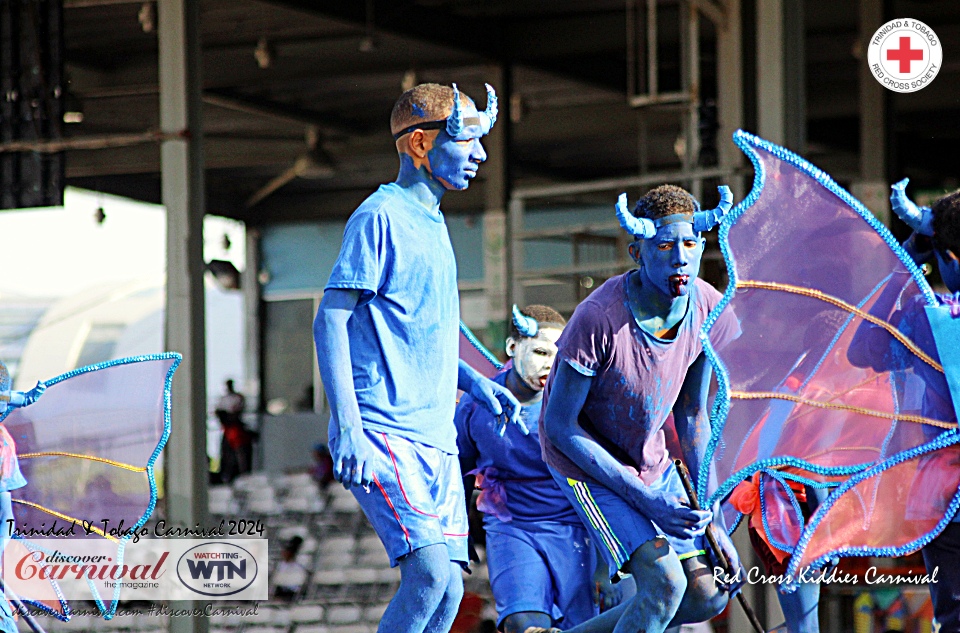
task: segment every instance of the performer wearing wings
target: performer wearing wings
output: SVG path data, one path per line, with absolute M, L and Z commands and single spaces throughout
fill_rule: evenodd
M 947 526 L 960 503 L 957 492 L 960 475 L 956 409 L 957 393 L 946 351 L 960 348 L 957 344 L 943 346 L 936 324 L 948 313 L 908 253 L 862 205 L 817 168 L 784 149 L 740 131 L 734 139 L 755 165 L 754 188 L 725 220 L 718 235 L 731 280 L 722 300 L 705 325 L 708 355 L 716 370 L 719 383 L 707 456 L 716 464 L 720 484 L 710 501 L 724 500 L 744 479 L 753 478 L 755 503 L 739 507 L 751 510 L 751 523 L 770 547 L 788 555 L 783 589 L 791 590 L 837 556 L 898 556 L 920 549 Z M 715 326 L 729 308 L 739 317 L 744 335 L 721 350 L 714 348 Z M 814 491 L 823 501 L 805 514 L 797 491 Z M 904 313 L 912 309 L 930 322 L 927 332 Z M 949 269 L 952 250 L 940 243 L 938 256 Z M 703 472 L 697 485 L 702 496 L 711 490 Z M 931 388 L 945 406 L 929 406 Z M 739 513 L 729 504 L 723 505 L 732 520 Z
M 631 215 L 624 194 L 616 207 L 621 224 L 635 237 L 629 251 L 639 268 L 609 279 L 578 306 L 558 342 L 559 352 L 545 390 L 540 434 L 544 459 L 594 540 L 601 544 L 610 577 L 627 571 L 637 578 L 637 594 L 621 605 L 571 630 L 576 632 L 621 631 L 662 632 L 668 625 L 707 620 L 725 607 L 729 595 L 717 587 L 704 547 L 703 532 L 714 516 L 710 511 L 691 509 L 678 473 L 666 452 L 663 425 L 672 412 L 685 459 L 694 475 L 708 481 L 711 465 L 705 451 L 710 432 L 706 413 L 710 368 L 701 350 L 700 327 L 720 298 L 719 292 L 697 277 L 705 241 L 700 232 L 712 229 L 732 204 L 732 194 L 723 187 L 719 208 L 703 212 L 690 194 L 679 187 L 664 185 L 647 192 Z M 738 336 L 737 320 L 729 313 L 717 323 L 718 345 Z M 737 555 L 724 534 L 721 541 L 734 569 L 739 570 Z

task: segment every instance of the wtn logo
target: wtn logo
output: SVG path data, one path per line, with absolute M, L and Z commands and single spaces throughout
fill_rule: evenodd
M 194 580 L 204 579 L 205 580 L 211 580 L 215 570 L 216 574 L 215 580 L 220 581 L 226 579 L 232 580 L 236 577 L 243 579 L 247 579 L 247 560 L 241 560 L 239 565 L 231 561 L 217 561 L 201 560 L 197 561 L 188 559 L 186 562 L 191 576 Z
M 192 547 L 181 556 L 177 564 L 177 575 L 181 583 L 194 593 L 212 597 L 224 597 L 238 594 L 252 585 L 258 576 L 258 564 L 256 558 L 245 548 L 233 543 L 223 542 L 210 542 Z

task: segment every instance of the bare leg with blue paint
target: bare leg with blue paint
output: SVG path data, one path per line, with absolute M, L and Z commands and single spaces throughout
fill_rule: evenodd
M 463 592 L 462 578 L 459 565 L 451 563 L 446 545 L 437 544 L 421 548 L 400 559 L 401 582 L 397 592 L 384 613 L 378 628 L 378 633 L 436 633 L 448 631 L 456 615 Z
M 664 539 L 658 538 L 644 544 L 635 551 L 625 566 L 635 578 L 642 579 L 637 585 L 637 594 L 622 604 L 578 626 L 567 630 L 568 633 L 663 633 L 682 624 L 708 620 L 722 611 L 727 601 L 727 595 L 718 588 L 713 579 L 712 567 L 706 557 L 698 556 L 682 561 Z
M 818 583 L 801 583 L 794 592 L 786 594 L 778 592 L 778 599 L 785 618 L 788 633 L 819 633 L 818 605 L 819 601 L 820 587 Z
M 547 613 L 532 611 L 520 612 L 512 614 L 503 620 L 503 629 L 504 633 L 524 633 L 529 627 L 535 627 L 540 629 L 549 630 L 552 624 L 552 618 Z
M 449 575 L 446 589 L 433 616 L 425 629 L 425 633 L 447 633 L 450 629 L 455 618 L 464 592 L 463 588 L 462 569 L 458 563 L 449 562 Z

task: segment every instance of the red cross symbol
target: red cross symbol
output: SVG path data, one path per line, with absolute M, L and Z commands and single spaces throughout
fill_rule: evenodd
M 911 49 L 910 44 L 911 37 L 902 35 L 899 39 L 899 49 L 889 49 L 887 52 L 887 61 L 899 61 L 899 73 L 906 74 L 910 72 L 911 61 L 922 61 L 924 56 L 923 49 Z

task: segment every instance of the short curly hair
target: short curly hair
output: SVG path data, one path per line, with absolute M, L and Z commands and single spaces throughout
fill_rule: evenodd
M 449 86 L 432 83 L 424 83 L 416 86 L 404 92 L 398 99 L 393 108 L 390 121 L 391 133 L 395 134 L 403 129 L 421 122 L 442 120 L 448 116 L 452 110 L 453 98 L 453 89 Z M 470 106 L 474 102 L 461 91 L 460 96 L 461 104 Z
M 551 307 L 537 304 L 533 304 L 525 307 L 520 310 L 521 314 L 532 318 L 536 320 L 539 327 L 548 327 L 563 328 L 566 324 L 566 320 L 558 311 Z M 525 337 L 519 331 L 511 319 L 510 335 L 513 339 L 518 340 Z
M 694 213 L 699 209 L 698 204 L 692 195 L 684 189 L 678 186 L 666 184 L 653 188 L 639 199 L 633 211 L 635 217 L 654 220 L 671 215 L 678 214 L 688 215 L 692 218 Z
M 939 199 L 932 205 L 934 241 L 938 248 L 949 250 L 960 257 L 960 189 Z

